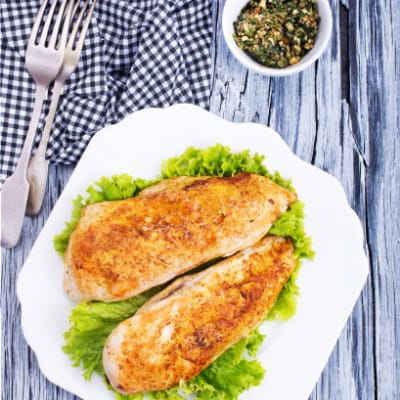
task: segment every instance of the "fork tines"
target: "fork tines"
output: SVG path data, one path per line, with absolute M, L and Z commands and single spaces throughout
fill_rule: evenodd
M 51 47 L 57 47 L 61 39 L 64 34 L 63 29 L 63 24 L 68 9 L 67 6 L 69 2 L 68 0 L 43 0 L 32 30 L 33 35 L 31 35 L 30 40 L 34 42 L 35 46 L 40 44 Z M 51 19 L 47 17 L 51 15 Z
M 90 20 L 95 6 L 96 0 L 87 0 L 83 2 L 79 1 L 75 4 L 72 15 L 71 24 L 73 28 L 70 33 L 68 42 L 68 46 L 73 50 L 74 50 L 82 46 L 85 38 L 86 31 L 89 25 Z

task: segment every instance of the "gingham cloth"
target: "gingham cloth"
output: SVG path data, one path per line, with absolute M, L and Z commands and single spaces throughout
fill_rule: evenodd
M 78 160 L 90 139 L 100 128 L 117 122 L 133 111 L 148 107 L 163 107 L 176 103 L 190 103 L 208 107 L 210 79 L 211 0 L 98 0 L 85 41 L 78 67 L 67 82 L 58 107 L 46 156 L 52 163 L 73 164 Z M 33 106 L 35 85 L 24 65 L 26 44 L 37 12 L 40 5 L 40 0 L 1 0 L 0 91 L 1 167 L 0 184 L 13 172 L 21 152 Z M 49 103 L 49 98 L 44 105 L 34 147 L 38 145 Z M 132 135 L 137 135 L 138 141 L 143 133 L 132 131 Z

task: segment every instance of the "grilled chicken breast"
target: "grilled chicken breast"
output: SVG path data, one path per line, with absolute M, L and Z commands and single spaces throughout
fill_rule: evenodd
M 296 199 L 296 195 L 276 184 L 268 178 L 255 174 L 242 173 L 232 177 L 221 178 L 213 177 L 178 177 L 169 179 L 144 190 L 137 196 L 126 200 L 100 203 L 86 206 L 79 222 L 70 238 L 65 258 L 64 288 L 75 301 L 92 300 L 113 301 L 129 298 L 152 287 L 162 284 L 183 273 L 212 259 L 232 254 L 257 242 L 266 234 L 272 224 Z
M 262 322 L 297 264 L 293 256 L 293 247 L 290 240 L 274 236 L 267 236 L 257 244 L 236 254 L 198 273 L 180 278 L 147 302 L 134 316 L 118 325 L 112 332 L 106 342 L 103 354 L 103 365 L 109 380 L 116 390 L 126 394 L 165 389 L 194 377 L 231 346 L 247 335 Z

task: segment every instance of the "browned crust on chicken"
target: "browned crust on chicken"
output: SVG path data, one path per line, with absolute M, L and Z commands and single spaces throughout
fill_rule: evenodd
M 171 387 L 182 381 L 187 381 L 197 375 L 228 348 L 247 335 L 261 323 L 273 305 L 296 265 L 296 261 L 293 257 L 293 248 L 291 240 L 273 236 L 265 238 L 251 248 L 245 250 L 199 273 L 178 279 L 148 302 L 131 318 L 121 323 L 111 334 L 106 343 L 103 354 L 103 363 L 108 379 L 119 392 L 132 394 L 146 391 L 161 390 Z
M 122 201 L 106 202 L 85 206 L 83 214 L 70 239 L 65 258 L 66 267 L 64 285 L 68 294 L 76 301 L 89 300 L 115 301 L 131 297 L 150 288 L 161 284 L 211 259 L 232 254 L 257 242 L 266 234 L 272 224 L 296 199 L 296 195 L 274 183 L 269 179 L 256 174 L 241 173 L 233 177 L 220 178 L 212 177 L 178 177 L 169 179 L 144 190 L 136 197 Z

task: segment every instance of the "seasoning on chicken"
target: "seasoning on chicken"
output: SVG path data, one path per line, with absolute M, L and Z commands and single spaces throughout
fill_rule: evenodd
M 126 394 L 165 389 L 189 380 L 198 374 L 227 349 L 247 335 L 261 323 L 273 305 L 296 265 L 291 240 L 276 236 L 267 236 L 254 246 L 244 250 L 198 273 L 180 278 L 147 302 L 134 316 L 118 325 L 107 339 L 103 353 L 103 364 L 107 377 L 116 390 Z
M 106 302 L 126 299 L 169 280 L 210 260 L 232 254 L 256 243 L 266 234 L 273 223 L 296 199 L 296 194 L 276 184 L 268 178 L 256 174 L 242 173 L 232 177 L 179 177 L 171 178 L 144 190 L 137 196 L 127 200 L 99 203 L 86 206 L 79 222 L 70 238 L 65 258 L 64 286 L 68 294 L 77 301 L 101 300 Z

